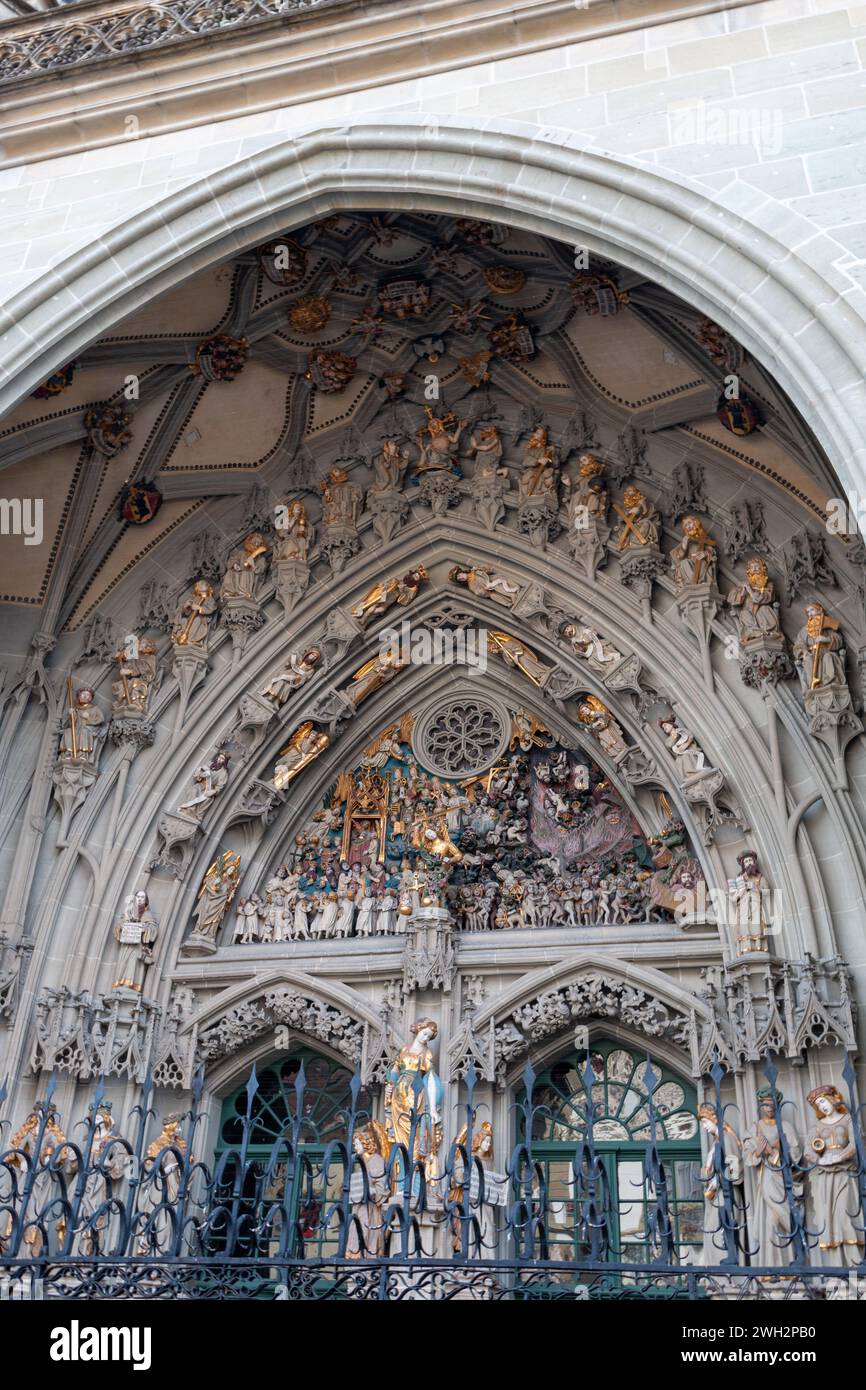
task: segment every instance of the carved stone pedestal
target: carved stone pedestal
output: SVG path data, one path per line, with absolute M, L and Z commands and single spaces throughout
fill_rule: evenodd
M 810 720 L 810 734 L 827 747 L 837 766 L 837 782 L 841 785 L 845 783 L 844 764 L 844 752 L 849 742 L 863 731 L 863 724 L 854 712 L 851 695 L 847 685 L 824 685 L 813 691 L 806 689 L 804 693 L 804 705 Z
M 780 637 L 778 639 L 746 644 L 740 642 L 739 670 L 744 684 L 752 688 L 760 689 L 763 684 L 776 685 L 779 681 L 791 678 L 794 674 L 794 668 L 786 649 L 784 638 Z
M 242 654 L 250 634 L 258 630 L 264 623 L 265 617 L 258 602 L 254 599 L 236 598 L 224 599 L 222 610 L 223 623 L 231 635 L 234 661 L 238 660 Z
M 264 741 L 267 731 L 276 715 L 276 711 L 272 703 L 260 695 L 247 693 L 243 695 L 240 702 L 236 724 L 232 732 L 235 739 L 243 744 L 242 760 L 246 761 L 255 753 Z
M 368 491 L 366 505 L 372 520 L 373 528 L 379 540 L 385 545 L 389 542 L 399 527 L 405 523 L 409 512 L 408 500 L 402 492 L 395 490 L 388 490 L 379 492 Z
M 360 538 L 356 527 L 347 525 L 332 525 L 323 527 L 320 548 L 323 557 L 335 573 L 340 573 L 348 562 L 360 549 Z
M 470 492 L 473 499 L 475 517 L 487 531 L 492 531 L 505 514 L 505 505 L 504 498 L 510 487 L 509 478 L 494 476 L 488 477 L 474 478 L 470 484 Z
M 651 598 L 653 582 L 664 568 L 664 559 L 660 550 L 650 546 L 621 553 L 615 548 L 613 552 L 620 560 L 622 583 L 634 593 L 641 603 L 645 616 L 651 622 Z
M 605 555 L 611 532 L 610 527 L 591 519 L 588 525 L 574 528 L 569 531 L 568 542 L 571 555 L 578 570 L 584 578 L 591 582 L 595 579 L 597 571 Z
M 284 617 L 289 618 L 297 602 L 307 589 L 310 578 L 310 567 L 306 561 L 298 559 L 275 559 L 272 564 L 272 575 L 274 579 L 276 595 L 283 608 Z
M 156 727 L 153 721 L 145 716 L 141 711 L 130 707 L 116 705 L 113 717 L 109 725 L 109 736 L 116 746 L 128 748 L 128 757 L 133 757 L 143 749 L 152 745 L 155 737 Z
M 557 513 L 558 508 L 555 496 L 550 493 L 536 498 L 530 497 L 520 503 L 518 511 L 518 526 L 520 531 L 528 537 L 533 547 L 540 550 L 546 549 L 547 542 L 554 537 L 558 529 Z
M 429 507 L 435 516 L 443 516 L 449 508 L 458 504 L 462 494 L 459 482 L 455 476 L 447 472 L 432 472 L 423 476 L 418 487 L 418 499 Z
M 184 958 L 197 958 L 210 956 L 216 953 L 217 947 L 214 941 L 209 938 L 194 933 L 181 944 L 180 955 Z
M 61 820 L 58 838 L 62 844 L 66 841 L 73 816 L 84 802 L 90 789 L 99 776 L 98 770 L 90 762 L 79 759 L 65 759 L 56 765 L 52 777 L 54 798 L 60 810 Z
M 150 869 L 165 867 L 177 878 L 183 878 L 190 864 L 193 852 L 193 843 L 200 828 L 200 821 L 180 811 L 163 813 L 159 818 L 157 824 L 158 845 L 156 854 L 150 862 Z
M 453 919 L 448 909 L 434 905 L 416 907 L 407 923 L 404 956 L 404 993 L 432 989 L 450 992 L 456 968 L 456 956 L 452 942 Z

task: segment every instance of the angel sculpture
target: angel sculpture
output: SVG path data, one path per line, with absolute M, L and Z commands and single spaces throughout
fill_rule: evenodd
M 384 1213 L 389 1197 L 387 1166 L 391 1145 L 383 1126 L 373 1118 L 368 1124 L 354 1133 L 352 1146 L 359 1163 L 352 1175 L 350 1190 L 352 1205 L 352 1217 L 346 1249 L 346 1258 L 355 1259 L 363 1257 L 378 1258 L 384 1254 Z

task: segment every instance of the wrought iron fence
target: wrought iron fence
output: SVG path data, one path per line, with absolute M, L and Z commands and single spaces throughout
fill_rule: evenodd
M 130 1139 L 112 1134 L 101 1081 L 77 1137 L 64 1135 L 53 1105 L 54 1080 L 15 1143 L 0 1154 L 0 1297 L 176 1299 L 425 1299 L 836 1298 L 866 1295 L 866 1261 L 833 1268 L 821 1261 L 821 1231 L 808 1229 L 802 1187 L 816 1163 L 794 1154 L 780 1121 L 776 1175 L 784 1217 L 771 1253 L 749 1238 L 749 1209 L 739 1187 L 721 1086 L 724 1073 L 717 1060 L 711 1072 L 715 1099 L 703 1107 L 716 1129 L 702 1166 L 704 1253 L 691 1260 L 677 1241 L 671 1196 L 671 1177 L 652 1097 L 656 1077 L 647 1058 L 648 1128 L 637 1195 L 644 1217 L 639 1245 L 618 1237 L 618 1197 L 595 1136 L 594 1076 L 588 1056 L 583 1079 L 586 1103 L 582 1133 L 568 1151 L 567 1203 L 553 1201 L 534 1137 L 541 1108 L 535 1103 L 535 1071 L 527 1064 L 522 1095 L 516 1105 L 519 1137 L 501 1173 L 489 1168 L 483 1141 L 491 1126 L 477 1119 L 475 1068 L 467 1072 L 463 1130 L 439 1162 L 424 1106 L 422 1076 L 416 1077 L 408 1137 L 402 1142 L 375 1142 L 385 1134 L 359 1107 L 360 1076 L 353 1077 L 342 1136 L 314 1150 L 305 1137 L 305 1074 L 301 1065 L 294 1086 L 294 1105 L 281 1133 L 264 1156 L 252 1142 L 258 1082 L 254 1068 L 249 1078 L 240 1141 L 209 1166 L 195 1155 L 202 1141 L 201 1074 L 197 1077 L 189 1110 L 168 1120 L 157 1142 L 146 1145 L 153 1092 L 148 1079 Z M 847 1171 L 857 1198 L 856 1230 L 862 1242 L 866 1204 L 866 1158 L 850 1059 L 844 1071 L 856 1158 Z M 777 1073 L 771 1057 L 764 1071 L 775 1096 Z

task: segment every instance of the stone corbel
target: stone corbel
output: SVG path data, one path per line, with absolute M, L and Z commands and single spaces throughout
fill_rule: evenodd
M 233 597 L 223 600 L 221 614 L 223 623 L 232 638 L 232 658 L 235 663 L 239 660 L 246 646 L 249 636 L 264 625 L 265 617 L 260 600 Z
M 59 761 L 55 766 L 52 776 L 54 798 L 60 811 L 60 827 L 58 833 L 58 842 L 62 845 L 67 842 L 71 823 L 76 813 L 84 803 L 92 787 L 99 777 L 99 771 L 93 764 L 71 759 Z
M 284 618 L 289 619 L 298 601 L 304 594 L 309 584 L 311 573 L 310 564 L 305 560 L 294 558 L 276 559 L 272 561 L 271 572 L 274 582 L 276 595 L 283 608 Z
M 621 580 L 624 586 L 631 590 L 639 600 L 645 621 L 651 624 L 652 618 L 651 600 L 653 583 L 665 568 L 665 561 L 661 551 L 653 547 L 648 547 L 622 552 L 611 546 L 611 552 L 619 559 Z
M 368 491 L 366 503 L 367 511 L 372 520 L 373 529 L 380 542 L 385 545 L 392 539 L 397 530 L 405 524 L 409 514 L 409 504 L 405 494 L 396 490 L 387 490 L 380 492 Z
M 173 655 L 172 672 L 178 683 L 180 697 L 176 720 L 176 730 L 182 728 L 190 696 L 204 678 L 208 668 L 208 653 L 206 647 L 198 646 L 183 646 L 173 643 Z
M 151 870 L 165 867 L 175 878 L 183 879 L 193 858 L 194 842 L 201 828 L 201 822 L 179 811 L 162 813 L 157 822 L 157 853 L 151 860 L 149 866 Z
M 701 656 L 705 684 L 711 693 L 715 687 L 710 652 L 712 625 L 718 611 L 718 593 L 714 584 L 702 583 L 683 587 L 675 596 L 674 600 L 682 622 L 696 640 Z
M 456 477 L 450 473 L 438 470 L 425 474 L 420 480 L 417 491 L 419 501 L 430 508 L 434 516 L 441 517 L 445 515 L 449 508 L 458 504 L 462 496 L 462 490 Z

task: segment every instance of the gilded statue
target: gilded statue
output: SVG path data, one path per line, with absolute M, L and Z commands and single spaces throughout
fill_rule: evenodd
M 415 467 L 416 477 L 431 471 L 446 471 L 462 477 L 462 471 L 457 461 L 457 450 L 461 436 L 467 424 L 466 420 L 457 420 L 450 411 L 441 419 L 435 415 L 430 407 L 424 407 L 428 423 L 416 432 L 420 452 Z M 425 432 L 429 437 L 426 442 L 423 437 Z
M 476 464 L 475 479 L 482 478 L 509 477 L 509 469 L 501 467 L 503 448 L 498 428 L 495 424 L 490 424 L 479 431 L 478 435 L 471 434 L 469 453 L 475 456 Z
M 236 891 L 240 877 L 241 855 L 226 851 L 221 858 L 211 865 L 204 877 L 193 914 L 195 924 L 194 936 L 215 942 L 216 935 Z
M 385 439 L 382 450 L 374 461 L 374 480 L 367 492 L 377 494 L 401 491 L 409 461 L 409 450 L 401 449 L 393 439 Z
M 415 817 L 412 839 L 413 848 L 419 849 L 447 864 L 455 864 L 462 861 L 463 854 L 451 839 L 446 815 L 435 814 L 431 816 L 420 815 Z
M 211 584 L 204 580 L 198 580 L 194 583 L 191 595 L 182 601 L 174 617 L 171 636 L 175 647 L 206 649 L 211 617 L 216 611 L 216 602 Z
M 604 479 L 605 465 L 592 453 L 580 453 L 578 460 L 578 478 L 575 484 L 566 477 L 563 481 L 568 493 L 567 500 L 567 511 L 569 527 L 575 530 L 589 529 L 593 524 L 604 523 L 609 505 L 607 488 Z
M 260 580 L 267 567 L 268 546 L 263 535 L 258 532 L 254 532 L 245 537 L 242 543 L 231 552 L 221 586 L 220 596 L 222 601 L 229 599 L 255 600 L 257 596 Z
M 830 687 L 847 686 L 844 659 L 844 649 L 839 620 L 826 613 L 822 605 L 813 603 L 806 606 L 805 613 L 806 621 L 799 631 L 794 644 L 794 654 L 804 691 L 811 693 Z
M 717 560 L 716 543 L 708 534 L 699 518 L 686 515 L 681 523 L 682 541 L 669 553 L 675 585 L 678 592 L 699 586 L 715 584 Z
M 356 708 L 365 699 L 395 677 L 408 663 L 397 653 L 389 649 L 375 655 L 353 674 L 350 685 L 343 692 L 346 699 Z
M 660 523 L 659 513 L 637 487 L 631 486 L 625 490 L 621 504 L 613 503 L 613 509 L 623 523 L 613 543 L 618 552 L 627 552 L 658 547 Z
M 416 597 L 420 587 L 429 577 L 424 565 L 418 565 L 402 577 L 391 577 L 374 585 L 368 592 L 351 610 L 352 618 L 365 621 L 381 616 L 393 605 L 406 606 Z
M 275 525 L 273 547 L 273 560 L 278 561 L 290 560 L 303 562 L 307 560 L 312 538 L 312 529 L 309 523 L 303 502 L 295 498 L 278 511 Z
M 290 653 L 287 662 L 270 680 L 260 693 L 262 697 L 278 708 L 285 704 L 292 694 L 311 679 L 322 659 L 322 650 L 317 647 L 312 647 L 301 653 Z
M 27 1224 L 22 1238 L 28 1255 L 35 1258 L 44 1252 L 49 1225 L 44 1215 L 52 1198 L 61 1198 L 64 1178 L 66 1188 L 77 1169 L 77 1159 L 60 1127 L 58 1113 L 52 1102 L 37 1102 L 25 1121 L 11 1137 L 4 1161 L 4 1168 L 18 1171 L 19 1191 L 28 1179 L 28 1171 L 35 1169 L 26 1216 Z M 62 1244 L 66 1235 L 66 1203 L 58 1202 L 53 1218 L 57 1241 Z M 14 1220 L 13 1211 L 0 1211 L 0 1255 L 11 1234 Z M 38 1153 L 37 1147 L 44 1114 L 45 1124 Z M 25 1160 L 29 1160 L 32 1169 L 28 1170 Z
M 322 495 L 322 522 L 325 527 L 345 527 L 352 530 L 356 529 L 361 512 L 363 496 L 360 487 L 350 481 L 349 476 L 345 469 L 338 466 L 333 466 L 319 484 Z
M 506 664 L 520 670 L 532 683 L 541 688 L 550 676 L 551 669 L 523 642 L 512 635 L 499 631 L 489 631 L 488 636 L 489 646 Z
M 104 716 L 95 703 L 95 692 L 91 687 L 83 686 L 72 694 L 71 677 L 67 682 L 68 695 L 66 721 L 61 737 L 59 753 L 61 762 L 80 764 L 95 768 L 97 763 L 104 733 Z
M 326 733 L 316 730 L 311 721 L 305 721 L 299 726 L 284 749 L 279 753 L 274 775 L 274 785 L 277 790 L 283 789 L 312 761 L 330 744 L 330 738 Z
M 577 711 L 579 722 L 591 730 L 606 753 L 616 761 L 622 758 L 628 751 L 621 727 L 601 700 L 589 693 L 579 702 Z
M 412 1167 L 422 1161 L 428 1181 L 439 1177 L 439 1154 L 443 1133 L 440 1109 L 444 1093 L 443 1085 L 435 1069 L 433 1055 L 429 1045 L 438 1035 L 438 1025 L 432 1020 L 423 1017 L 410 1026 L 413 1041 L 403 1047 L 387 1072 L 384 1098 L 387 1116 L 386 1129 L 390 1142 L 404 1146 Z M 422 1082 L 416 1097 L 415 1082 L 420 1075 Z
M 537 499 L 556 495 L 558 483 L 559 457 L 557 448 L 549 442 L 547 427 L 541 426 L 532 433 L 527 443 L 519 484 L 519 502 L 522 504 L 531 498 Z
M 175 1228 L 172 1209 L 177 1200 L 186 1159 L 186 1143 L 181 1136 L 182 1117 L 176 1113 L 166 1116 L 162 1130 L 146 1151 L 140 1194 L 141 1211 L 136 1223 L 140 1233 L 137 1250 L 138 1255 L 165 1254 L 170 1252 L 175 1236 Z
M 150 693 L 156 677 L 156 643 L 150 638 L 135 638 L 115 654 L 113 659 L 117 667 L 117 679 L 111 683 L 114 699 L 113 712 L 118 715 L 127 712 L 138 715 L 146 712 Z
M 468 567 L 454 566 L 449 572 L 449 578 L 451 582 L 466 588 L 475 595 L 513 610 L 521 591 L 521 586 L 506 575 L 485 566 Z
M 726 597 L 726 603 L 734 609 L 740 643 L 743 648 L 771 643 L 784 641 L 779 616 L 779 605 L 776 599 L 775 588 L 769 577 L 767 565 L 763 559 L 755 557 L 747 561 L 745 582 L 731 590 Z

